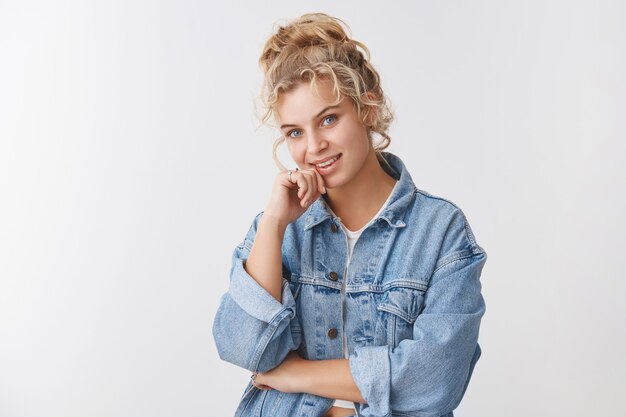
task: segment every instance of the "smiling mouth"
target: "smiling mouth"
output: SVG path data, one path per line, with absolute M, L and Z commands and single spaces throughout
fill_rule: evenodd
M 338 155 L 324 162 L 319 164 L 315 164 L 316 167 L 321 168 L 326 168 L 332 165 L 340 158 L 342 154 L 338 154 Z

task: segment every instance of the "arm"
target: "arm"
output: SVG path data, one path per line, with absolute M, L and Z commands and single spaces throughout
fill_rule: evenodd
M 324 191 L 322 177 L 313 168 L 295 172 L 282 171 L 277 175 L 267 208 L 256 217 L 243 243 L 234 250 L 229 289 L 222 297 L 213 325 L 213 334 L 220 358 L 254 372 L 265 372 L 278 366 L 287 356 L 289 352 L 298 348 L 302 340 L 301 330 L 296 315 L 296 304 L 288 282 L 282 275 L 282 243 L 287 225 L 293 222 L 303 214 L 309 205 L 307 201 L 315 201 Z
M 349 359 L 350 368 L 356 382 L 369 405 L 362 410 L 364 416 L 388 415 L 390 410 L 412 412 L 417 416 L 430 417 L 446 414 L 458 406 L 465 391 L 475 363 L 480 355 L 480 349 L 477 342 L 480 321 L 485 309 L 479 278 L 486 259 L 486 252 L 482 252 L 451 261 L 438 268 L 431 278 L 431 284 L 425 295 L 425 308 L 414 324 L 414 339 L 404 339 L 393 351 L 387 346 L 357 347 Z
M 395 348 L 388 346 L 370 346 L 356 347 L 354 353 L 349 356 L 350 369 L 356 383 L 368 404 L 361 409 L 363 417 L 388 415 L 392 410 L 422 417 L 432 417 L 447 414 L 456 408 L 464 395 L 475 364 L 481 353 L 478 340 L 480 322 L 485 310 L 485 304 L 481 292 L 480 276 L 487 257 L 486 252 L 478 245 L 462 210 L 449 211 L 445 234 L 442 238 L 438 259 L 423 299 L 423 309 L 414 322 L 412 338 L 402 340 Z
M 301 357 L 296 351 L 289 353 L 281 364 L 265 373 L 258 373 L 252 384 L 262 389 L 275 389 L 279 391 L 290 393 L 306 393 L 329 398 L 336 398 L 356 402 L 365 402 L 352 376 L 347 359 L 315 360 L 308 360 Z
M 340 399 L 360 403 L 366 403 L 359 389 L 354 380 L 349 367 L 348 359 L 332 359 L 330 360 L 308 360 L 303 362 L 302 371 L 303 387 L 302 391 L 308 393 L 324 397 Z
M 292 332 L 291 328 L 296 325 L 296 305 L 288 283 L 282 276 L 282 261 L 279 254 L 278 261 L 281 265 L 275 265 L 271 262 L 257 259 L 249 265 L 252 250 L 257 249 L 257 257 L 268 257 L 276 261 L 276 248 L 270 245 L 278 240 L 277 231 L 272 229 L 271 224 L 262 222 L 262 212 L 255 219 L 243 243 L 236 248 L 233 253 L 229 289 L 222 297 L 213 324 L 212 332 L 220 358 L 253 372 L 264 372 L 275 367 L 283 361 L 289 351 L 297 349 L 301 342 L 301 331 Z M 256 238 L 272 247 L 265 248 L 260 244 L 255 244 Z M 248 269 L 258 277 L 259 281 L 249 274 Z
M 254 239 L 253 245 L 248 258 L 244 263 L 244 267 L 247 273 L 252 277 L 270 294 L 277 300 L 280 301 L 282 292 L 282 255 L 281 250 L 286 226 L 281 224 L 278 220 L 271 217 L 263 213 L 258 225 L 258 230 Z

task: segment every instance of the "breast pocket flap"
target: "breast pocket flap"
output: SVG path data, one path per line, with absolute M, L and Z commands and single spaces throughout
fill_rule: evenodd
M 395 287 L 387 290 L 384 293 L 380 303 L 377 307 L 377 310 L 386 312 L 394 315 L 400 318 L 410 324 L 414 323 L 421 311 L 423 300 L 424 292 L 421 290 L 413 288 Z

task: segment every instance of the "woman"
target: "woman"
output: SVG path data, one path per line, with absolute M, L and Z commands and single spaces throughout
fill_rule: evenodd
M 284 140 L 297 168 L 278 173 L 266 209 L 257 215 L 245 239 L 234 251 L 228 292 L 222 296 L 212 329 L 220 358 L 254 372 L 236 412 L 236 416 L 358 416 L 379 417 L 395 415 L 428 416 L 452 416 L 463 395 L 481 351 L 477 342 L 480 320 L 486 308 L 481 294 L 480 276 L 487 254 L 477 243 L 461 209 L 449 201 L 417 189 L 401 159 L 385 150 L 391 140 L 386 132 L 392 117 L 366 46 L 348 37 L 340 20 L 320 13 L 304 15 L 282 28 L 267 41 L 259 62 L 266 76 L 263 97 L 268 109 L 263 121 L 273 116 L 283 134 L 274 149 Z M 375 144 L 373 133 L 384 139 Z

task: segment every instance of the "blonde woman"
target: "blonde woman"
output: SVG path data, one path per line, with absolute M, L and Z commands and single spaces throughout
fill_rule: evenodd
M 267 110 L 262 121 L 272 120 L 282 134 L 274 147 L 274 157 L 280 167 L 265 209 L 257 215 L 242 243 L 234 249 L 228 292 L 223 295 L 213 324 L 213 334 L 220 357 L 253 373 L 243 394 L 235 416 L 310 417 L 363 416 L 451 416 L 462 398 L 481 352 L 477 339 L 485 306 L 481 291 L 480 276 L 487 254 L 476 240 L 462 210 L 452 202 L 417 188 L 400 157 L 384 150 L 391 143 L 387 130 L 393 118 L 367 47 L 349 36 L 345 23 L 324 13 L 306 14 L 281 27 L 267 41 L 259 61 L 265 77 L 262 95 Z M 297 168 L 285 169 L 276 158 L 276 148 L 284 141 Z

